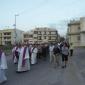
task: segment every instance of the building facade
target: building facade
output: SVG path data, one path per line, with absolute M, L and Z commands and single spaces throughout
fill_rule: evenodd
M 13 44 L 18 43 L 22 41 L 22 34 L 23 32 L 17 29 L 16 30 L 14 29 L 3 29 L 5 30 L 0 30 L 0 45 Z
M 69 43 L 73 43 L 74 46 L 85 46 L 85 18 L 83 17 L 78 20 L 74 20 L 69 22 L 71 23 L 68 23 L 68 27 L 67 36 Z
M 0 45 L 2 45 L 2 31 L 0 31 Z
M 31 32 L 26 33 L 28 32 L 24 33 L 23 38 L 24 43 L 25 42 L 29 41 L 31 43 L 38 43 L 39 44 L 44 43 L 48 43 L 53 42 L 53 43 L 57 42 L 59 37 L 58 38 L 58 33 L 56 29 L 49 28 L 45 27 L 41 28 L 34 28 L 36 29 L 29 31 Z
M 24 32 L 23 34 L 23 38 L 22 42 L 27 43 L 32 43 L 33 44 L 34 43 L 33 32 L 31 31 L 29 32 Z

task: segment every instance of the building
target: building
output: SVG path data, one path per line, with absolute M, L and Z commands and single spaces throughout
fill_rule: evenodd
M 36 29 L 29 31 L 31 32 L 26 33 L 28 32 L 24 33 L 23 37 L 23 41 L 26 42 L 30 41 L 28 42 L 32 43 L 38 43 L 38 44 L 42 43 L 46 43 L 55 42 L 53 43 L 57 42 L 59 37 L 58 38 L 58 33 L 56 29 L 49 28 L 45 27 L 42 27 L 38 28 L 34 28 Z
M 27 43 L 28 43 L 28 42 L 33 44 L 34 43 L 33 32 L 31 31 L 29 32 L 24 32 L 23 35 L 23 41 L 21 42 Z
M 0 31 L 0 45 L 2 45 L 2 31 Z
M 0 45 L 13 44 L 15 44 L 15 42 L 18 43 L 22 41 L 22 34 L 23 32 L 17 29 L 16 30 L 14 29 L 3 29 L 5 30 L 0 30 Z
M 78 20 L 73 20 L 69 22 L 71 23 L 68 23 L 68 27 L 67 36 L 69 43 L 73 43 L 74 46 L 85 46 L 85 18 L 83 17 Z

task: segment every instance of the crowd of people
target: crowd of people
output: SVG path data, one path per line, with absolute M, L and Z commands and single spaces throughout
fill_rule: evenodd
M 61 66 L 62 68 L 66 68 L 68 61 L 68 57 L 70 52 L 71 54 L 70 53 L 71 57 L 73 54 L 73 50 L 68 43 L 64 41 L 64 42 L 57 43 L 53 44 L 54 43 L 46 44 L 48 43 L 38 44 L 27 44 L 21 43 L 23 44 L 17 44 L 13 46 L 12 52 L 13 58 L 12 57 L 14 64 L 17 64 L 16 72 L 19 73 L 25 72 L 31 70 L 31 66 L 38 63 L 38 59 L 41 59 L 46 61 L 48 58 L 51 65 L 52 63 L 55 68 L 58 66 Z M 6 74 L 5 76 L 5 71 L 7 68 L 7 63 L 5 54 L 3 50 L 1 48 L 0 51 L 0 83 L 5 82 L 3 81 L 7 81 Z M 60 58 L 62 59 L 60 62 Z M 60 63 L 62 60 L 62 64 Z M 70 48 L 72 49 L 69 49 Z

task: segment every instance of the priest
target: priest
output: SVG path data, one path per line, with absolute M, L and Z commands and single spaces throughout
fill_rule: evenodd
M 31 64 L 36 64 L 37 62 L 37 56 L 38 50 L 36 45 L 34 43 L 34 45 L 32 49 L 31 60 Z
M 7 63 L 5 54 L 0 48 L 0 84 L 8 80 L 7 79 L 7 78 L 5 74 L 5 70 L 7 69 Z
M 15 65 L 16 64 L 18 63 L 19 55 L 19 50 L 20 50 L 18 46 L 19 45 L 15 45 L 12 50 L 13 57 L 13 61 Z
M 24 72 L 30 70 L 30 64 L 29 57 L 30 59 L 29 55 L 29 51 L 28 47 L 24 44 L 23 43 L 20 51 L 20 53 L 18 63 L 18 68 L 17 72 Z

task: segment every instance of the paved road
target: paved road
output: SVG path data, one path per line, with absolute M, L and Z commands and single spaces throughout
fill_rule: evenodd
M 18 74 L 18 73 L 15 72 L 16 68 L 17 67 L 13 64 L 11 59 L 8 59 L 8 66 L 9 68 L 7 72 L 8 81 L 5 83 L 1 85 L 85 85 L 85 81 L 84 83 L 85 79 L 85 55 L 84 57 L 85 53 L 85 49 L 75 49 L 74 56 L 71 58 L 69 58 L 69 63 L 67 68 L 65 69 L 60 68 L 62 67 L 57 67 L 55 70 L 52 65 L 50 65 L 48 61 L 42 61 L 40 60 L 38 64 L 31 66 L 31 71 L 23 73 Z

